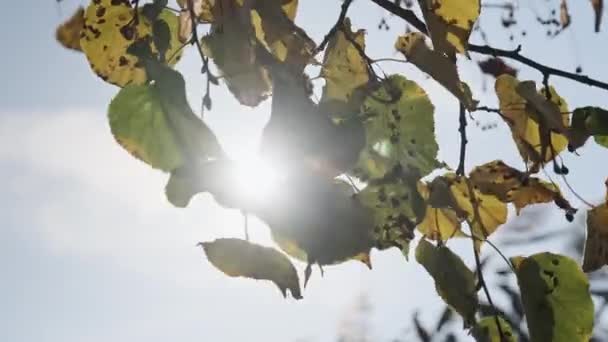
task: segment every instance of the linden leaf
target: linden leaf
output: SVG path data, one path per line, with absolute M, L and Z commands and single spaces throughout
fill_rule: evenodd
M 400 165 L 405 169 L 416 170 L 422 175 L 426 175 L 436 168 L 439 164 L 436 159 L 438 148 L 435 138 L 433 113 L 434 108 L 426 93 L 415 82 L 408 80 L 402 76 L 394 75 L 387 78 L 377 90 L 367 97 L 362 107 L 362 112 L 365 118 L 366 146 L 360 156 L 357 170 L 365 176 L 382 178 L 385 174 L 378 174 L 373 170 L 388 171 L 392 170 L 395 166 Z
M 351 32 L 350 20 L 346 18 L 343 25 L 343 29 L 336 32 L 329 41 L 325 53 L 321 75 L 326 81 L 320 103 L 322 110 L 332 116 L 340 117 L 347 116 L 351 116 L 359 111 L 360 107 L 364 100 L 366 95 L 366 90 L 370 77 L 367 63 L 362 57 L 353 43 L 346 36 L 345 30 L 350 36 L 361 48 L 365 49 L 365 30 L 359 30 L 356 32 Z
M 427 204 L 423 220 L 418 224 L 417 229 L 428 239 L 436 241 L 446 241 L 451 238 L 464 236 L 461 227 L 461 223 L 455 211 L 447 208 L 435 208 L 429 204 Z M 422 182 L 418 182 L 418 190 L 423 199 L 428 203 L 431 195 L 429 186 Z
M 223 239 L 218 239 L 212 242 L 204 242 L 200 243 L 212 265 L 230 277 L 244 277 L 261 280 L 269 280 L 275 283 L 285 298 L 288 289 L 294 299 L 302 299 L 299 282 L 299 278 L 295 268 L 289 259 L 275 249 L 254 244 L 243 240 L 231 238 L 225 238 Z
M 221 152 L 219 145 L 212 131 L 193 113 L 186 100 L 184 80 L 179 73 L 164 66 L 160 76 L 155 78 L 156 82 L 150 85 L 130 85 L 123 88 L 111 102 L 108 111 L 111 130 L 117 142 L 130 153 L 153 167 L 166 171 L 171 171 L 186 164 L 190 160 L 203 159 L 220 156 Z
M 468 110 L 474 110 L 477 105 L 477 101 L 473 99 L 469 87 L 464 83 L 460 81 L 455 62 L 451 61 L 449 58 L 438 51 L 432 50 L 426 45 L 424 35 L 417 32 L 412 32 L 398 38 L 395 44 L 395 48 L 400 52 L 404 54 L 408 61 L 412 63 L 422 71 L 429 75 L 450 92 L 463 103 Z
M 499 100 L 500 110 L 504 119 L 510 127 L 519 152 L 523 159 L 530 167 L 534 171 L 538 170 L 539 166 L 554 159 L 568 144 L 567 138 L 563 135 L 551 131 L 550 127 L 545 123 L 541 124 L 539 120 L 539 116 L 533 107 L 529 105 L 528 101 L 517 92 L 519 81 L 512 76 L 504 74 L 496 78 L 495 89 Z M 550 88 L 551 96 L 551 102 L 556 104 L 563 116 L 563 123 L 564 127 L 568 126 L 568 108 L 566 102 L 557 94 L 553 88 Z M 544 90 L 542 94 L 544 97 Z
M 127 49 L 136 41 L 143 41 L 152 37 L 152 25 L 145 16 L 140 15 L 136 26 L 134 19 L 135 14 L 128 0 L 116 1 L 106 0 L 92 1 L 85 11 L 85 27 L 82 31 L 80 44 L 92 68 L 98 76 L 108 82 L 122 87 L 129 84 L 143 84 L 147 79 L 143 65 L 138 58 L 128 53 Z M 163 10 L 158 19 L 164 21 L 170 29 L 170 36 L 169 45 L 164 57 L 168 60 L 168 64 L 173 65 L 178 61 L 181 55 L 180 49 L 181 45 L 178 40 L 177 34 L 178 18 L 168 10 Z M 152 42 L 152 51 L 156 53 L 156 48 Z
M 584 251 L 583 265 L 582 267 L 585 272 L 589 272 L 597 270 L 608 263 L 608 194 L 605 202 L 588 211 L 587 216 L 587 236 Z M 605 185 L 608 187 L 608 180 Z
M 79 7 L 75 13 L 66 21 L 59 26 L 56 30 L 56 38 L 59 43 L 66 48 L 78 51 L 82 51 L 80 44 L 81 33 L 84 28 L 85 23 L 84 16 L 84 7 Z
M 458 211 L 466 212 L 466 219 L 470 226 L 475 239 L 475 244 L 478 249 L 481 245 L 482 241 L 478 239 L 484 239 L 490 236 L 498 227 L 506 222 L 507 216 L 507 205 L 494 196 L 482 194 L 479 190 L 475 189 L 469 180 L 462 177 L 458 177 L 452 174 L 443 176 L 450 181 L 450 189 L 455 201 Z
M 449 0 L 419 0 L 420 6 L 435 50 L 448 56 L 453 56 L 456 52 L 465 53 L 467 49 L 469 36 L 480 13 L 481 5 L 479 0 L 461 0 L 457 1 Z
M 505 164 L 500 160 L 496 160 L 474 168 L 470 173 L 469 177 L 474 185 L 481 193 L 495 196 L 500 200 L 504 202 L 511 202 L 515 205 L 518 215 L 521 209 L 531 204 L 542 203 L 553 201 L 568 213 L 574 214 L 576 211 L 562 195 L 558 187 L 552 183 L 546 182 L 515 169 Z
M 462 316 L 467 327 L 471 325 L 475 322 L 475 315 L 478 305 L 478 301 L 476 283 L 474 274 L 464 263 L 458 256 L 445 246 L 435 246 L 421 238 L 416 249 L 416 259 L 434 279 L 437 292 L 445 302 Z
M 362 204 L 373 211 L 374 219 L 374 234 L 376 242 L 376 247 L 383 249 L 393 247 L 398 247 L 407 259 L 409 248 L 409 242 L 414 236 L 413 232 L 418 218 L 424 216 L 424 203 L 422 198 L 416 188 L 416 179 L 409 178 L 400 174 L 395 174 L 394 176 L 374 181 L 357 194 L 357 197 Z
M 254 31 L 251 21 L 250 11 L 244 8 L 234 0 L 220 0 L 220 8 L 212 25 L 210 34 L 202 38 L 202 43 L 206 55 L 212 58 L 219 69 L 229 89 L 240 103 L 247 106 L 254 107 L 269 96 L 271 88 L 271 83 L 267 71 L 258 63 L 253 42 L 255 38 Z
M 594 318 L 594 309 L 589 290 L 589 281 L 577 263 L 573 260 L 567 257 L 546 252 L 526 257 L 511 258 L 515 267 L 531 341 L 536 342 L 546 341 L 561 342 L 586 342 L 591 338 Z
M 608 148 L 608 111 L 597 107 L 582 107 L 574 110 L 572 117 L 572 121 L 570 135 L 571 137 L 569 147 L 570 150 L 574 150 L 584 145 L 587 140 L 590 136 L 594 136 L 595 142 L 600 145 Z
M 472 329 L 472 334 L 477 342 L 516 342 L 517 340 L 510 325 L 502 317 L 498 317 L 498 319 L 503 338 L 502 339 L 496 321 L 496 317 L 490 316 L 481 318 Z

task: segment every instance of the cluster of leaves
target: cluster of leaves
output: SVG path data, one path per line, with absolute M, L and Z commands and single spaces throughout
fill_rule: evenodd
M 289 256 L 307 262 L 304 284 L 309 280 L 312 265 L 331 265 L 354 259 L 371 266 L 370 250 L 397 247 L 407 256 L 416 231 L 423 235 L 416 249 L 416 259 L 434 279 L 438 294 L 459 313 L 476 336 L 490 333 L 489 341 L 513 337 L 507 324 L 498 317 L 481 317 L 477 291 L 485 284 L 481 272 L 473 273 L 444 243 L 453 237 L 471 238 L 476 259 L 483 242 L 506 222 L 509 202 L 519 211 L 530 204 L 554 202 L 571 221 L 575 211 L 556 186 L 533 175 L 550 162 L 564 175 L 568 170 L 555 159 L 568 145 L 573 152 L 591 137 L 606 147 L 608 121 L 605 110 L 587 107 L 574 110 L 572 116 L 565 101 L 549 83 L 546 69 L 544 87 L 538 91 L 533 81 L 519 81 L 508 68 L 496 78 L 495 89 L 501 106 L 496 110 L 509 126 L 527 170 L 521 171 L 498 160 L 483 164 L 464 175 L 466 113 L 480 108 L 468 86 L 460 80 L 455 61 L 473 51 L 468 41 L 481 9 L 480 0 L 419 0 L 425 30 L 396 37 L 395 47 L 411 63 L 445 87 L 460 102 L 462 145 L 460 165 L 455 173 L 437 159 L 438 146 L 434 134 L 434 107 L 424 89 L 401 74 L 379 77 L 366 53 L 364 30 L 353 31 L 346 13 L 352 1 L 344 1 L 339 19 L 319 46 L 294 22 L 298 0 L 179 0 L 179 16 L 167 9 L 167 1 L 155 0 L 140 6 L 139 1 L 92 0 L 86 9 L 79 9 L 72 18 L 58 28 L 57 37 L 66 47 L 83 52 L 94 71 L 100 78 L 121 88 L 108 109 L 110 127 L 117 142 L 136 158 L 171 175 L 166 188 L 167 199 L 176 206 L 185 208 L 196 193 L 209 192 L 221 205 L 253 214 L 267 223 L 278 246 Z M 171 68 L 189 43 L 197 47 L 209 85 L 203 102 L 210 108 L 209 86 L 222 80 L 241 105 L 256 106 L 272 94 L 271 118 L 263 132 L 260 155 L 285 169 L 285 178 L 272 203 L 252 200 L 234 190 L 235 163 L 228 158 L 210 128 L 195 114 L 187 101 L 183 76 Z M 563 256 L 545 253 L 513 258 L 532 340 L 585 341 L 591 332 L 593 312 L 586 276 L 575 262 Z M 201 244 L 211 263 L 228 275 L 273 281 L 285 296 L 288 289 L 294 298 L 302 298 L 298 274 L 290 259 L 278 250 L 238 239 L 221 239 Z M 608 263 L 608 210 L 605 203 L 589 211 L 587 249 L 583 269 L 590 272 Z M 320 65 L 324 84 L 319 102 L 311 100 L 311 81 L 303 70 L 309 65 Z M 359 190 L 341 180 L 354 177 L 365 185 Z M 449 169 L 433 179 L 423 178 L 443 166 Z M 198 38 L 198 25 L 209 24 L 206 36 Z M 209 59 L 216 65 L 219 78 L 210 70 Z M 323 62 L 316 61 L 319 53 L 324 52 Z

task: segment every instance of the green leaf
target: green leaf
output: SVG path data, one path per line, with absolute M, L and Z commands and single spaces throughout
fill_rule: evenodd
M 466 327 L 474 323 L 478 304 L 477 291 L 474 273 L 470 270 L 458 256 L 445 246 L 435 246 L 421 238 L 416 249 L 416 259 L 427 271 L 432 276 L 435 281 L 436 290 L 443 300 L 462 316 Z
M 568 257 L 546 252 L 526 257 L 511 258 L 515 267 L 531 339 L 532 342 L 550 341 L 557 342 L 586 342 L 591 338 L 594 318 L 594 309 L 589 290 L 589 281 L 577 263 Z
M 133 155 L 153 167 L 166 171 L 171 171 L 184 165 L 189 161 L 200 160 L 220 156 L 221 150 L 214 135 L 208 127 L 194 114 L 186 101 L 184 81 L 180 74 L 167 67 L 163 67 L 157 71 L 161 75 L 155 75 L 156 83 L 149 85 L 130 85 L 123 88 L 111 102 L 108 112 L 111 130 L 117 142 Z
M 269 280 L 275 283 L 285 297 L 287 289 L 295 299 L 302 299 L 299 282 L 299 278 L 295 268 L 289 259 L 275 249 L 254 244 L 244 240 L 231 238 L 219 239 L 212 242 L 204 242 L 200 243 L 212 265 L 230 277 L 244 277 L 262 280 Z
M 438 148 L 435 138 L 433 113 L 434 108 L 426 93 L 416 83 L 398 75 L 393 75 L 386 79 L 381 86 L 366 99 L 362 107 L 362 114 L 365 118 L 366 145 L 360 156 L 356 172 L 370 178 L 381 178 L 396 166 L 401 165 L 404 169 L 417 170 L 422 177 L 434 170 L 439 164 L 436 159 Z
M 365 30 L 360 30 L 352 33 L 350 21 L 347 17 L 343 25 L 343 30 L 338 30 L 329 41 L 324 57 L 321 75 L 326 81 L 320 102 L 321 110 L 334 117 L 347 117 L 352 116 L 358 112 L 365 98 L 367 86 L 370 79 L 367 62 L 362 57 L 351 40 L 355 41 L 361 48 L 365 49 Z M 350 35 L 351 39 L 347 38 L 346 34 Z
M 91 2 L 84 14 L 85 24 L 80 41 L 82 49 L 86 55 L 92 68 L 99 77 L 108 82 L 122 87 L 129 84 L 143 84 L 147 79 L 145 71 L 138 58 L 128 53 L 127 49 L 136 41 L 142 41 L 152 38 L 152 23 L 142 15 L 137 25 L 133 25 L 134 10 L 128 1 L 120 1 L 102 0 Z M 161 47 L 167 51 L 164 56 L 168 64 L 172 65 L 176 63 L 181 55 L 180 49 L 181 45 L 178 40 L 177 34 L 178 18 L 168 10 L 163 10 L 157 18 L 167 24 L 170 34 L 167 46 Z M 157 48 L 152 43 L 152 51 L 158 52 Z
M 572 118 L 571 134 L 572 138 L 570 142 L 569 148 L 573 150 L 583 146 L 589 137 L 593 136 L 596 143 L 605 147 L 608 147 L 608 111 L 597 107 L 582 107 L 574 110 Z
M 492 316 L 484 317 L 480 320 L 476 324 L 473 328 L 472 332 L 473 336 L 477 342 L 515 342 L 517 341 L 511 327 L 502 317 L 498 317 L 499 324 L 504 338 L 502 340 L 496 321 L 496 317 Z

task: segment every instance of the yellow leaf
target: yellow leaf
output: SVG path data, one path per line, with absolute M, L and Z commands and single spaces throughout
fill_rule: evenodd
M 128 53 L 127 49 L 133 42 L 150 37 L 152 32 L 152 24 L 142 15 L 138 15 L 139 23 L 134 26 L 134 11 L 127 0 L 119 1 L 101 0 L 92 2 L 85 11 L 85 28 L 81 37 L 80 44 L 92 68 L 98 76 L 108 82 L 122 87 L 128 84 L 143 84 L 146 80 L 146 73 L 138 58 Z M 170 12 L 165 10 L 161 14 L 159 18 L 165 21 L 171 29 L 170 45 L 166 55 L 169 64 L 172 65 L 176 63 L 181 55 L 178 51 L 181 45 L 178 40 L 177 33 L 177 17 Z M 153 53 L 155 49 L 152 43 Z
M 515 141 L 521 156 L 534 172 L 539 166 L 549 161 L 553 160 L 555 156 L 566 148 L 568 141 L 565 136 L 550 131 L 546 125 L 541 125 L 534 119 L 538 120 L 538 116 L 532 107 L 528 105 L 528 101 L 519 94 L 516 89 L 519 84 L 518 80 L 510 75 L 503 74 L 496 79 L 495 90 L 499 100 L 500 110 L 511 129 L 513 137 Z M 557 104 L 561 113 L 568 113 L 568 108 L 566 102 L 551 88 L 551 101 Z M 568 122 L 563 122 L 567 126 Z
M 427 204 L 424 219 L 418 224 L 417 229 L 429 239 L 437 241 L 446 241 L 453 237 L 459 237 L 463 236 L 463 232 L 461 230 L 461 223 L 455 211 L 447 208 L 434 208 L 430 205 Z M 424 200 L 428 202 L 430 195 L 428 186 L 421 182 L 418 182 L 418 190 Z
M 326 81 L 320 103 L 323 111 L 333 116 L 339 117 L 352 115 L 358 111 L 366 96 L 365 89 L 369 81 L 370 77 L 367 63 L 362 57 L 353 43 L 347 38 L 346 33 L 363 49 L 365 49 L 365 30 L 360 30 L 352 33 L 349 18 L 346 18 L 342 27 L 347 33 L 339 29 L 329 41 L 325 54 L 321 75 Z
M 505 164 L 501 160 L 496 160 L 489 163 L 479 166 L 472 170 L 469 176 L 475 187 L 485 194 L 493 195 L 504 202 L 511 202 L 515 205 L 518 215 L 522 208 L 530 204 L 543 203 L 553 201 L 561 208 L 572 215 L 575 211 L 568 202 L 562 195 L 559 189 L 556 185 L 546 182 L 515 169 Z
M 231 238 L 224 239 L 218 239 L 212 242 L 206 242 L 200 243 L 204 250 L 208 259 L 214 266 L 227 275 L 231 277 L 245 277 L 254 279 L 267 280 L 273 281 L 285 297 L 287 288 L 295 299 L 302 299 L 299 282 L 299 278 L 295 268 L 289 259 L 275 249 L 254 244 L 243 240 Z
M 451 61 L 448 57 L 436 50 L 432 50 L 426 45 L 424 35 L 417 32 L 412 32 L 398 38 L 395 44 L 395 48 L 400 52 L 404 54 L 408 61 L 414 64 L 422 71 L 428 74 L 459 99 L 460 102 L 464 104 L 467 109 L 474 110 L 478 103 L 472 97 L 469 87 L 464 83 L 460 81 L 455 62 Z
M 212 23 L 214 18 L 213 14 L 215 3 L 216 5 L 216 0 L 192 0 L 194 13 L 198 20 L 204 23 Z M 188 0 L 177 0 L 178 5 L 183 10 L 180 12 L 189 12 L 188 5 Z
M 72 49 L 78 51 L 82 51 L 80 44 L 80 40 L 81 32 L 84 27 L 84 9 L 80 6 L 75 13 L 66 21 L 59 26 L 56 31 L 56 38 L 59 43 L 68 49 Z
M 467 49 L 469 36 L 480 13 L 480 0 L 419 0 L 420 6 L 432 40 L 435 50 L 448 56 L 453 56 L 456 52 L 465 53 Z

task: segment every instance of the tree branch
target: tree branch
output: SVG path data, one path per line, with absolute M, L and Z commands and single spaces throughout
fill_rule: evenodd
M 587 76 L 568 72 L 544 65 L 520 54 L 521 46 L 513 50 L 505 50 L 491 47 L 487 45 L 482 45 L 468 44 L 468 50 L 475 53 L 497 57 L 498 56 L 515 60 L 537 70 L 542 73 L 543 77 L 549 77 L 546 75 L 554 75 L 606 90 L 608 90 L 608 83 L 602 82 L 591 78 Z M 421 32 L 428 35 L 428 31 L 426 26 L 414 13 L 399 6 L 388 0 L 370 0 L 393 14 L 401 18 L 413 26 Z
M 349 8 L 353 0 L 344 0 L 343 4 L 342 4 L 340 13 L 338 18 L 335 24 L 325 36 L 322 42 L 318 46 L 314 52 L 314 55 L 318 54 L 319 52 L 324 50 L 330 39 L 343 25 L 344 20 L 346 19 L 346 15 Z
M 460 101 L 459 129 L 460 135 L 460 150 L 459 163 L 456 172 L 457 175 L 463 176 L 465 171 L 466 144 L 468 143 L 466 132 L 467 121 L 466 118 L 466 110 L 464 104 Z

